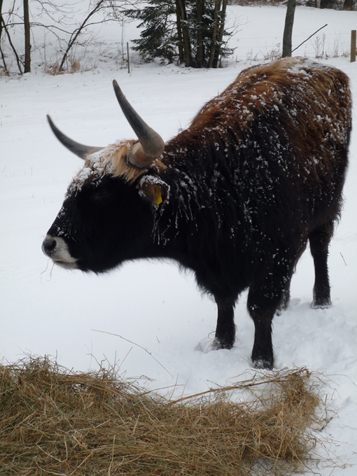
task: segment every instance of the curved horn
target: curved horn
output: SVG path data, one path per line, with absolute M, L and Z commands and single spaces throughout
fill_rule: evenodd
M 103 149 L 103 147 L 93 147 L 84 145 L 76 142 L 71 139 L 61 132 L 55 125 L 51 119 L 49 115 L 47 115 L 47 119 L 52 130 L 55 135 L 60 142 L 73 153 L 80 157 L 80 158 L 84 159 L 90 154 L 99 151 Z
M 138 138 L 140 143 L 136 147 L 134 146 L 128 159 L 134 165 L 140 168 L 148 167 L 152 162 L 161 155 L 165 147 L 164 142 L 160 135 L 147 125 L 145 122 L 137 113 L 129 103 L 119 87 L 118 83 L 114 79 L 113 85 L 116 96 L 122 110 L 125 116 Z

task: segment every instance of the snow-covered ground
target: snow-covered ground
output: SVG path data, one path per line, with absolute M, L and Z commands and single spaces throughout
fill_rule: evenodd
M 0 356 L 3 362 L 14 362 L 26 354 L 55 356 L 59 363 L 75 370 L 97 369 L 99 365 L 116 365 L 123 377 L 129 379 L 141 378 L 140 383 L 169 395 L 193 394 L 215 386 L 226 385 L 253 375 L 249 360 L 253 341 L 253 324 L 246 310 L 246 294 L 242 295 L 236 308 L 237 342 L 231 351 L 221 350 L 205 354 L 194 350 L 197 343 L 214 332 L 216 320 L 216 305 L 197 290 L 192 274 L 182 273 L 171 263 L 143 262 L 130 263 L 109 274 L 98 276 L 54 268 L 41 252 L 42 240 L 60 208 L 67 185 L 82 164 L 55 139 L 44 117 L 49 112 L 60 128 L 77 141 L 99 146 L 134 136 L 119 108 L 110 83 L 114 77 L 140 114 L 167 140 L 188 124 L 203 103 L 224 89 L 253 58 L 267 56 L 281 40 L 285 14 L 285 7 L 231 7 L 230 13 L 241 25 L 231 43 L 238 48 L 225 68 L 217 70 L 191 70 L 170 65 L 140 64 L 134 54 L 130 76 L 111 54 L 101 55 L 95 50 L 76 50 L 83 72 L 52 77 L 43 73 L 39 52 L 33 64 L 35 72 L 21 77 L 0 77 L 0 313 L 1 317 Z M 326 384 L 320 384 L 320 392 L 335 411 L 334 417 L 318 436 L 324 443 L 316 451 L 316 474 L 354 476 L 357 471 L 357 213 L 357 133 L 353 133 L 349 168 L 345 190 L 345 207 L 331 246 L 329 266 L 332 289 L 333 306 L 326 310 L 310 310 L 314 275 L 311 256 L 308 251 L 303 255 L 292 281 L 292 299 L 290 309 L 274 319 L 274 342 L 277 368 L 305 367 L 321 375 Z M 325 23 L 329 25 L 318 35 L 329 56 L 328 63 L 339 67 L 350 76 L 353 95 L 357 96 L 357 64 L 344 57 L 333 58 L 333 49 L 347 51 L 351 28 L 357 27 L 357 12 L 341 12 L 298 7 L 296 14 L 293 43 L 294 47 Z M 99 30 L 102 46 L 113 52 L 121 34 L 110 23 Z M 297 53 L 316 57 L 316 38 L 310 40 Z M 124 27 L 125 42 L 139 36 L 132 23 Z M 84 72 L 92 61 L 97 67 Z M 23 38 L 16 37 L 19 47 Z

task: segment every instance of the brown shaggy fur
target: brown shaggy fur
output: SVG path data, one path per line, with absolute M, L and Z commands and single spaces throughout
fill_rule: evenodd
M 315 144 L 326 144 L 343 142 L 347 139 L 345 132 L 349 127 L 352 118 L 345 112 L 351 110 L 351 98 L 345 88 L 346 80 L 346 75 L 337 69 L 309 62 L 304 58 L 285 58 L 285 59 L 261 66 L 256 66 L 243 70 L 236 79 L 223 93 L 207 103 L 196 116 L 188 130 L 188 134 L 194 134 L 205 129 L 218 131 L 221 137 L 234 127 L 236 138 L 244 137 L 244 131 L 249 128 L 259 115 L 272 108 L 278 109 L 283 99 L 285 105 L 294 117 L 293 125 L 299 133 L 295 136 L 299 142 L 298 147 L 301 152 L 301 157 L 310 160 L 312 151 L 316 149 Z M 326 91 L 329 91 L 329 103 L 325 104 Z M 326 117 L 321 116 L 321 108 L 326 108 Z M 291 94 L 294 90 L 298 93 L 301 87 L 303 94 Z M 316 168 L 312 167 L 312 176 L 317 173 Z M 320 162 L 320 166 L 325 167 L 330 165 Z

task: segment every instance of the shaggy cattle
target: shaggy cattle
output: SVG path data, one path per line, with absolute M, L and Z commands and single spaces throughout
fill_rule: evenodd
M 115 267 L 124 261 L 143 258 L 173 259 L 184 268 L 192 270 L 201 289 L 213 295 L 218 307 L 218 317 L 213 349 L 230 349 L 235 343 L 234 307 L 240 293 L 249 287 L 247 306 L 255 325 L 255 333 L 252 360 L 256 367 L 273 368 L 274 362 L 271 332 L 274 313 L 288 306 L 290 281 L 297 262 L 309 241 L 315 269 L 313 308 L 330 306 L 330 289 L 327 263 L 328 247 L 341 206 L 351 128 L 351 102 L 348 77 L 337 69 L 301 58 L 287 58 L 272 63 L 247 69 L 221 94 L 205 104 L 188 128 L 166 143 L 140 117 L 128 102 L 115 81 L 114 90 L 123 111 L 139 140 L 121 141 L 104 148 L 81 145 L 66 136 L 48 119 L 53 132 L 66 147 L 84 160 L 84 166 L 69 186 L 63 205 L 43 243 L 43 250 L 55 263 L 67 268 L 100 273 Z

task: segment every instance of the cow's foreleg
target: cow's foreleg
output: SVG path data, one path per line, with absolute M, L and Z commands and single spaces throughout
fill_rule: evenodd
M 287 298 L 286 293 L 288 292 L 294 260 L 285 260 L 286 265 L 284 269 L 282 265 L 283 259 L 279 257 L 276 266 L 262 278 L 251 284 L 249 291 L 247 304 L 248 310 L 254 322 L 255 328 L 255 332 L 254 343 L 252 353 L 252 359 L 253 365 L 257 368 L 261 368 L 272 369 L 274 365 L 274 359 L 272 339 L 272 321 L 275 313 Z
M 235 300 L 229 299 L 220 299 L 216 297 L 216 301 L 218 308 L 218 315 L 217 324 L 214 343 L 213 345 L 215 349 L 230 349 L 234 346 L 235 338 L 234 310 Z
M 254 305 L 248 305 L 250 314 L 254 322 L 255 328 L 254 344 L 251 357 L 254 367 L 268 369 L 272 369 L 274 365 L 274 357 L 272 341 L 272 322 L 275 310 L 269 309 L 260 309 Z

